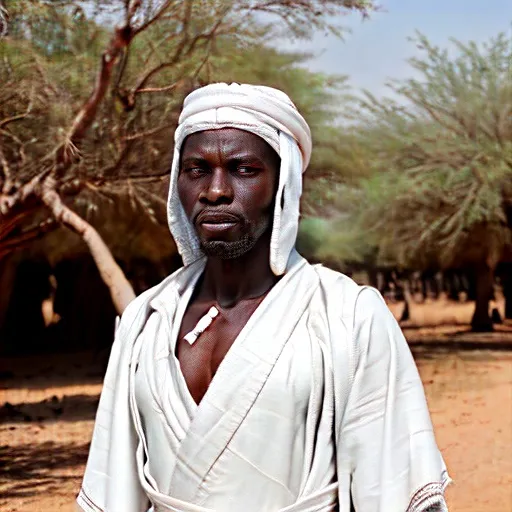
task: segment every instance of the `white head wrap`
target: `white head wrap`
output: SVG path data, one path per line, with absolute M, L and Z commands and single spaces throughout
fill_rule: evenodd
M 312 148 L 311 133 L 308 125 L 288 96 L 280 90 L 263 86 L 218 83 L 206 86 L 193 92 L 186 97 L 175 135 L 175 145 L 170 180 L 170 188 L 168 202 L 168 220 L 170 229 L 185 265 L 190 264 L 203 256 L 195 230 L 186 215 L 178 197 L 177 188 L 181 146 L 187 135 L 201 131 L 224 128 L 237 128 L 253 133 L 261 137 L 279 154 L 281 161 L 279 181 L 275 204 L 270 251 L 270 265 L 274 275 L 281 275 L 285 272 L 288 259 L 296 241 L 299 219 L 299 204 L 302 191 L 302 174 L 309 163 Z

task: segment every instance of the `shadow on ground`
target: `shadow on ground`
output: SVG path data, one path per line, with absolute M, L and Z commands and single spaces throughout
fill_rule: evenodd
M 30 444 L 15 446 L 0 446 L 0 471 L 2 475 L 2 498 L 12 499 L 37 495 L 39 493 L 56 489 L 61 485 L 63 481 L 76 480 L 78 486 L 81 476 L 69 474 L 69 468 L 76 468 L 80 470 L 85 465 L 89 448 L 89 443 L 77 445 L 73 443 L 65 444 L 49 441 L 44 443 Z
M 8 402 L 4 403 L 0 408 L 0 423 L 39 422 L 52 420 L 65 421 L 94 420 L 99 400 L 99 395 L 87 395 L 79 394 L 66 396 L 59 398 L 55 396 L 38 402 L 12 404 Z
M 100 356 L 91 352 L 83 352 L 79 353 L 29 355 L 13 357 L 0 357 L 0 390 L 17 388 L 30 389 L 44 389 L 48 387 L 67 387 L 72 385 L 79 386 L 86 384 L 101 384 L 106 372 L 108 352 Z

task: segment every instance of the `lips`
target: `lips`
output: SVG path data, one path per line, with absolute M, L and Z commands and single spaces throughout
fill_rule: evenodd
M 196 218 L 196 224 L 219 225 L 231 225 L 236 224 L 240 222 L 240 218 L 232 214 L 225 212 L 201 211 Z
M 219 211 L 211 211 L 205 210 L 200 212 L 196 218 L 196 225 L 206 238 L 217 238 L 217 236 L 221 236 L 223 238 L 241 223 L 241 218 L 230 213 Z

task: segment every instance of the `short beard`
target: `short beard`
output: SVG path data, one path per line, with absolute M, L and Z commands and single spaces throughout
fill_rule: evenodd
M 201 247 L 206 256 L 211 257 L 215 257 L 224 260 L 229 260 L 239 258 L 251 250 L 264 233 L 268 230 L 271 223 L 269 217 L 252 232 L 251 231 L 244 233 L 240 239 L 231 242 L 223 241 L 200 241 Z
M 256 238 L 246 233 L 241 239 L 232 242 L 220 241 L 207 241 L 201 242 L 201 247 L 205 254 L 210 257 L 214 257 L 225 260 L 234 259 L 238 258 L 252 249 L 257 242 Z

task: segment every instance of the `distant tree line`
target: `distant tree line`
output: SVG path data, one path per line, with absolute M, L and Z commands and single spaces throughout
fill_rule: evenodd
M 351 151 L 347 153 L 348 164 L 357 178 L 340 183 L 331 193 L 337 214 L 315 220 L 305 227 L 309 235 L 327 241 L 323 245 L 315 244 L 319 258 L 334 258 L 341 250 L 346 261 L 365 264 L 369 268 L 381 267 L 410 271 L 462 270 L 474 279 L 476 304 L 472 325 L 475 330 L 493 330 L 488 303 L 493 298 L 495 277 L 498 269 L 506 298 L 507 317 L 512 317 L 512 290 L 511 285 L 512 239 L 512 38 L 502 34 L 481 46 L 453 41 L 453 52 L 433 46 L 424 35 L 418 34 L 413 41 L 421 55 L 410 62 L 415 78 L 389 83 L 394 98 L 379 99 L 366 92 L 354 100 L 349 118 L 352 122 L 344 139 L 350 141 Z
M 39 259 L 52 270 L 69 258 L 81 259 L 88 250 L 119 314 L 137 291 L 135 261 L 146 260 L 146 266 L 155 266 L 160 277 L 176 266 L 175 247 L 166 228 L 165 200 L 173 134 L 183 97 L 197 87 L 212 81 L 258 82 L 281 87 L 291 95 L 308 118 L 319 143 L 316 158 L 320 166 L 336 165 L 336 151 L 322 145 L 322 131 L 329 132 L 329 122 L 336 116 L 337 90 L 344 78 L 311 73 L 301 66 L 309 55 L 279 52 L 266 44 L 281 38 L 309 39 L 315 30 L 326 30 L 338 35 L 342 28 L 336 24 L 344 11 L 355 10 L 365 16 L 374 8 L 370 0 L 260 1 L 171 0 L 63 1 L 56 2 L 11 0 L 2 3 L 8 25 L 0 44 L 0 273 L 3 289 L 0 301 L 0 325 L 9 314 L 18 263 L 28 259 Z M 30 297 L 28 288 L 22 297 Z
M 366 268 L 369 276 L 385 275 L 384 289 L 394 279 L 402 289 L 416 271 L 426 274 L 458 272 L 467 276 L 476 305 L 472 325 L 475 330 L 492 330 L 489 306 L 498 273 L 507 301 L 507 315 L 511 316 L 512 130 L 512 40 L 501 34 L 484 46 L 454 42 L 455 54 L 433 46 L 419 33 L 414 41 L 422 55 L 410 61 L 415 78 L 390 84 L 394 99 L 378 99 L 369 94 L 348 94 L 347 77 L 309 72 L 305 66 L 312 55 L 279 51 L 268 44 L 284 38 L 310 38 L 315 30 L 343 31 L 334 21 L 350 8 L 367 16 L 375 6 L 364 0 L 284 1 L 147 0 L 28 2 L 13 0 L 2 3 L 6 20 L 0 46 L 0 332 L 7 318 L 15 318 L 25 301 L 40 298 L 29 294 L 30 279 L 19 289 L 15 275 L 34 272 L 45 275 L 42 296 L 68 294 L 55 302 L 61 318 L 77 315 L 78 294 L 85 286 L 112 306 L 101 308 L 108 324 L 133 297 L 181 264 L 167 229 L 165 203 L 174 129 L 184 96 L 197 87 L 213 81 L 261 83 L 285 89 L 305 115 L 313 130 L 314 154 L 306 179 L 299 248 L 312 260 L 326 262 L 340 269 Z M 52 289 L 50 275 L 57 280 L 57 293 Z M 22 264 L 34 261 L 37 271 Z

